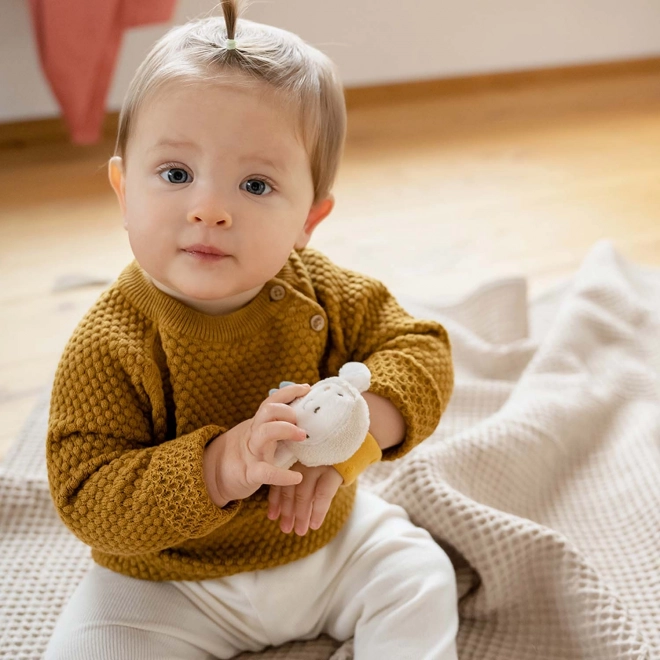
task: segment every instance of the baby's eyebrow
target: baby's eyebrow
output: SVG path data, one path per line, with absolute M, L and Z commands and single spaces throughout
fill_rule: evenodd
M 286 172 L 287 168 L 284 162 L 277 162 L 270 159 L 260 154 L 253 154 L 249 155 L 246 155 L 239 158 L 239 162 L 257 162 L 263 164 L 272 168 L 280 172 Z
M 280 172 L 287 172 L 288 170 L 284 161 L 275 161 L 259 153 L 247 154 L 242 156 L 238 159 L 240 163 L 248 162 L 253 163 L 257 162 L 270 167 Z M 179 148 L 186 148 L 200 151 L 201 147 L 197 143 L 186 140 L 177 140 L 169 138 L 164 138 L 148 149 L 151 151 L 164 147 Z
M 154 145 L 149 150 L 154 150 L 162 147 L 185 148 L 191 148 L 198 151 L 200 147 L 195 143 L 190 141 L 184 140 L 177 140 L 169 139 L 165 138 L 165 139 L 160 140 Z

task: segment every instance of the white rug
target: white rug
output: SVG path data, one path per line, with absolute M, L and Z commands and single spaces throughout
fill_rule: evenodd
M 458 642 L 461 660 L 599 660 L 660 658 L 660 272 L 626 263 L 608 242 L 596 244 L 572 280 L 528 305 L 524 280 L 497 281 L 454 303 L 429 307 L 403 301 L 411 312 L 443 321 L 452 338 L 457 377 L 453 399 L 435 435 L 399 462 L 376 466 L 361 479 L 364 486 L 401 505 L 450 552 L 459 576 L 461 623 Z M 0 469 L 0 658 L 39 659 L 61 609 L 89 565 L 89 551 L 59 523 L 48 494 L 43 452 L 48 401 L 46 393 Z M 351 647 L 324 638 L 257 653 L 260 659 L 351 659 Z M 428 620 L 429 630 L 442 623 Z

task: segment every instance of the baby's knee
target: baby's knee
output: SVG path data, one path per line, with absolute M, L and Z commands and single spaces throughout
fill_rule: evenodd
M 392 582 L 399 583 L 395 590 L 400 592 L 400 596 L 405 602 L 427 600 L 455 605 L 457 601 L 456 577 L 452 563 L 441 547 L 434 543 L 426 545 L 415 553 L 416 556 L 398 567 L 396 579 Z
M 48 644 L 43 660 L 80 660 L 92 658 L 102 658 L 94 648 L 95 655 L 90 653 L 94 646 L 91 642 L 88 635 L 83 635 L 73 634 L 71 630 L 65 632 L 60 629 L 56 629 Z
M 388 562 L 387 570 L 376 578 L 374 588 L 361 612 L 355 631 L 356 649 L 355 657 L 367 659 L 385 657 L 456 660 L 455 639 L 458 628 L 458 609 L 455 573 L 448 557 L 442 549 L 432 542 L 401 553 L 396 553 L 396 564 Z
M 128 625 L 104 624 L 82 626 L 74 631 L 69 631 L 65 634 L 57 630 L 47 649 L 44 660 L 116 660 L 120 658 L 140 658 L 146 660 L 161 660 L 165 658 L 178 658 L 190 660 L 211 660 L 212 656 L 196 646 L 170 635 L 146 630 L 139 630 Z
M 138 655 L 138 651 L 145 652 L 149 650 L 144 648 L 144 641 L 140 639 L 139 631 L 133 630 L 128 627 L 103 624 L 85 624 L 67 629 L 61 627 L 55 630 L 44 656 L 44 660 L 106 660 L 135 657 L 146 658 L 154 658 L 158 656 L 149 653 Z

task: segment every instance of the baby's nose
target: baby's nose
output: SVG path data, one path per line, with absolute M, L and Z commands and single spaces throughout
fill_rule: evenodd
M 229 214 L 221 216 L 214 214 L 195 212 L 188 215 L 188 221 L 192 223 L 202 223 L 208 226 L 221 226 L 230 227 L 232 224 L 232 220 Z
M 190 223 L 203 223 L 208 226 L 223 226 L 228 227 L 232 225 L 232 218 L 230 213 L 225 209 L 223 205 L 210 201 L 198 204 L 189 211 L 187 218 Z

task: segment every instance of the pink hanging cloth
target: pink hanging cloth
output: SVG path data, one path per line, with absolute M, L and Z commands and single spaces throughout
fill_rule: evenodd
M 168 22 L 171 18 L 177 0 L 29 0 L 33 27 L 38 45 L 41 65 L 59 104 L 73 142 L 79 144 L 90 144 L 99 141 L 105 111 L 105 103 L 123 34 L 126 29 L 147 24 Z

